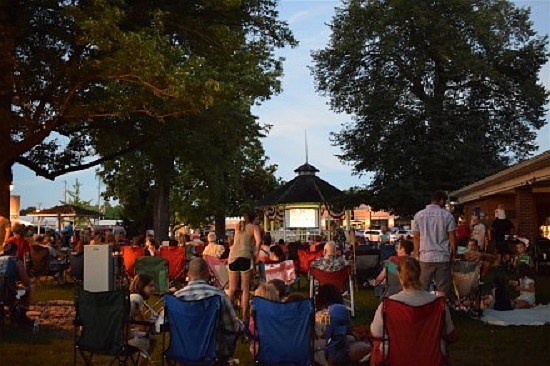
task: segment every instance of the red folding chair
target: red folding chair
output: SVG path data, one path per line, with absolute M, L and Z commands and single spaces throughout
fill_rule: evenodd
M 210 256 L 203 256 L 203 258 L 207 264 L 215 286 L 221 289 L 223 289 L 228 285 L 229 281 L 229 277 L 227 265 L 227 260 L 223 260 Z
M 167 260 L 169 264 L 169 277 L 170 281 L 179 280 L 185 280 L 186 247 L 180 247 L 162 246 L 159 252 L 159 256 Z
M 322 251 L 314 252 L 310 252 L 304 249 L 300 249 L 297 251 L 298 255 L 298 263 L 297 270 L 298 274 L 307 276 L 309 273 L 311 263 L 316 259 L 323 255 Z
M 314 299 L 315 293 L 315 289 L 314 282 L 317 281 L 319 286 L 328 285 L 334 285 L 343 295 L 345 304 L 351 312 L 352 317 L 355 317 L 355 312 L 354 289 L 350 266 L 347 266 L 340 270 L 332 272 L 323 271 L 316 268 L 311 268 L 310 273 L 311 276 L 310 281 L 310 297 Z M 348 288 L 346 288 L 346 284 L 348 284 Z
M 388 298 L 383 300 L 382 311 L 382 316 L 384 320 L 384 326 L 383 339 L 375 339 L 371 361 L 371 365 L 413 365 L 442 366 L 448 364 L 448 358 L 442 350 L 442 343 L 445 339 L 444 334 L 445 312 L 445 297 L 440 297 L 432 302 L 421 306 L 412 306 Z M 382 341 L 384 345 L 380 346 Z
M 127 275 L 131 278 L 133 278 L 135 274 L 134 267 L 136 260 L 141 257 L 145 256 L 145 249 L 141 247 L 133 246 L 123 246 L 121 248 L 123 260 L 124 267 Z

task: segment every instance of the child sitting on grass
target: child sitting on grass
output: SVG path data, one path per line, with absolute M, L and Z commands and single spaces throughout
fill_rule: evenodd
M 514 257 L 513 264 L 513 268 L 517 269 L 518 267 L 519 269 L 520 264 L 524 264 L 528 266 L 529 268 L 533 268 L 534 267 L 534 263 L 530 255 L 527 251 L 527 247 L 525 243 L 521 241 L 518 240 L 516 244 L 516 256 Z
M 519 277 L 518 281 L 510 281 L 510 285 L 515 287 L 517 291 L 520 291 L 520 296 L 514 300 L 515 308 L 520 309 L 525 309 L 532 308 L 535 304 L 535 282 L 531 273 L 531 269 L 528 265 L 524 263 L 520 263 L 517 268 Z

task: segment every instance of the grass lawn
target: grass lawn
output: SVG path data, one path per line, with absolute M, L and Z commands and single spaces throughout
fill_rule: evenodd
M 489 326 L 458 313 L 452 314 L 459 333 L 459 341 L 450 347 L 452 365 L 493 365 L 497 366 L 508 365 L 521 366 L 526 365 L 550 365 L 550 326 L 534 327 L 505 327 Z M 42 327 L 36 336 L 28 329 L 19 329 L 8 326 L 0 336 L 0 366 L 23 365 L 54 366 L 71 365 L 73 358 L 72 335 L 65 334 Z M 368 326 L 374 314 L 375 302 L 372 290 L 360 290 L 357 296 L 358 311 L 354 323 Z M 52 284 L 42 284 L 37 290 L 33 301 L 73 299 L 74 291 L 71 285 L 60 286 Z M 550 276 L 537 276 L 537 300 L 541 303 L 550 303 Z M 239 343 L 236 357 L 240 359 L 240 365 L 252 365 L 247 345 Z M 155 364 L 160 365 L 161 352 L 159 344 L 155 353 Z M 107 363 L 99 356 L 94 364 L 99 366 Z M 487 277 L 486 282 L 491 280 Z

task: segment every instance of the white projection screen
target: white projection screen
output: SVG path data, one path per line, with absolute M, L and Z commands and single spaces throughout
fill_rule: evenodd
M 287 228 L 319 228 L 319 218 L 317 209 L 286 209 L 285 212 L 285 223 Z

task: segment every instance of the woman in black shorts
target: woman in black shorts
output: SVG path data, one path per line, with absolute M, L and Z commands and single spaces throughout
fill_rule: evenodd
M 245 216 L 245 221 L 240 222 L 236 229 L 234 243 L 231 247 L 228 259 L 229 277 L 229 289 L 227 294 L 232 301 L 239 284 L 240 280 L 242 293 L 241 302 L 242 313 L 243 319 L 246 319 L 249 305 L 250 291 L 250 286 L 254 265 L 254 260 L 258 253 L 261 243 L 261 237 L 259 227 L 257 223 L 257 216 L 255 212 L 251 212 Z

